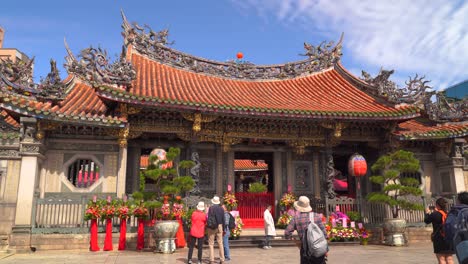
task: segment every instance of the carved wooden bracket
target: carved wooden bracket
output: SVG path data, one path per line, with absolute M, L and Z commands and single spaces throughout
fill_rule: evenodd
M 128 106 L 127 110 L 127 114 L 130 115 L 137 114 L 141 112 L 142 111 L 142 107 Z
M 36 139 L 41 140 L 45 137 L 45 132 L 57 129 L 59 127 L 59 123 L 47 122 L 43 122 L 45 121 L 38 120 L 37 123 L 37 129 L 36 136 L 35 134 Z
M 193 123 L 192 130 L 196 133 L 200 132 L 202 123 L 212 122 L 213 121 L 217 119 L 217 116 L 213 116 L 203 115 L 202 114 L 198 112 L 194 113 L 188 113 L 182 112 L 181 114 L 186 120 L 194 122 Z
M 450 156 L 453 147 L 453 143 L 450 139 L 449 141 L 433 141 L 433 144 L 437 147 L 442 150 L 442 152 L 448 156 Z
M 342 130 L 349 126 L 347 125 L 349 124 L 338 122 L 325 122 L 321 124 L 322 127 L 333 130 L 333 136 L 337 138 L 340 138 L 342 134 Z
M 288 141 L 289 146 L 293 147 L 296 154 L 301 155 L 303 155 L 305 152 L 305 148 L 309 146 L 324 146 L 325 144 L 324 139 L 298 139 L 294 140 Z
M 120 115 L 121 117 L 126 119 L 127 121 L 128 117 L 128 108 L 126 103 L 120 103 L 119 105 L 119 109 Z

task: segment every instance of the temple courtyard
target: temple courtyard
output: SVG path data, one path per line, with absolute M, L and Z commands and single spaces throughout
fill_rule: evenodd
M 10 263 L 14 264 L 31 263 L 51 264 L 66 263 L 92 263 L 96 264 L 103 263 L 135 263 L 142 264 L 147 263 L 158 264 L 187 263 L 186 257 L 188 249 L 179 249 L 173 254 L 155 254 L 151 252 L 119 251 L 108 252 L 68 251 L 45 251 L 26 254 L 0 255 L 0 263 L 5 264 Z M 393 247 L 377 245 L 359 246 L 332 246 L 329 255 L 329 263 L 355 264 L 372 263 L 384 264 L 389 263 L 413 263 L 417 264 L 426 263 L 437 263 L 436 259 L 432 251 L 432 247 L 431 243 L 414 243 L 407 247 Z M 299 255 L 298 250 L 294 247 L 279 247 L 266 250 L 259 248 L 237 248 L 231 249 L 231 261 L 226 263 L 239 263 L 243 264 L 252 263 L 266 263 L 270 264 L 289 263 L 299 263 Z M 204 250 L 204 256 L 203 263 L 209 263 L 208 259 L 207 250 Z

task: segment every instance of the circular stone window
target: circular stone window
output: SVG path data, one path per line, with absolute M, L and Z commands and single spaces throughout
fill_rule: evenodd
M 90 159 L 77 159 L 67 167 L 67 178 L 75 187 L 80 188 L 87 188 L 92 185 L 99 180 L 100 174 L 100 167 L 97 163 Z

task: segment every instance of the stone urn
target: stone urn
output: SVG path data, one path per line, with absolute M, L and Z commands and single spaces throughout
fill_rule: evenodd
M 154 234 L 156 242 L 156 252 L 165 253 L 173 253 L 176 248 L 175 239 L 177 231 L 178 231 L 179 225 L 178 221 L 174 220 L 161 220 L 156 222 L 154 229 Z
M 384 222 L 382 226 L 383 227 L 384 243 L 384 244 L 392 246 L 403 246 L 407 245 L 407 240 L 405 235 L 406 225 L 406 221 L 407 220 L 398 218 L 392 219 L 387 219 L 384 219 Z

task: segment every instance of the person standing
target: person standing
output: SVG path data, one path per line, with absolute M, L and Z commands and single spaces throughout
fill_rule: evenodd
M 285 230 L 285 235 L 286 239 L 292 239 L 292 233 L 296 230 L 298 234 L 301 241 L 300 256 L 300 264 L 324 264 L 326 255 L 319 257 L 314 257 L 309 259 L 304 257 L 302 245 L 302 240 L 306 238 L 304 238 L 304 232 L 310 222 L 312 207 L 311 209 L 309 198 L 305 196 L 300 196 L 298 201 L 294 202 L 294 207 L 297 212 L 291 220 L 289 224 Z M 321 229 L 326 239 L 326 231 L 322 221 L 321 215 L 313 213 L 313 222 Z
M 190 231 L 190 239 L 188 255 L 188 263 L 191 264 L 192 262 L 192 256 L 195 243 L 197 240 L 198 258 L 198 264 L 202 264 L 202 252 L 205 233 L 205 229 L 207 218 L 204 212 L 205 206 L 204 202 L 200 201 L 197 205 L 197 210 L 192 213 L 191 220 L 192 225 Z
M 465 241 L 468 240 L 468 235 L 466 230 L 462 223 L 458 221 L 465 221 L 465 223 L 468 223 L 468 192 L 464 191 L 457 194 L 457 204 L 453 206 L 448 214 L 445 225 L 445 239 L 451 243 L 452 249 L 456 252 L 459 263 L 468 263 L 468 258 L 466 258 L 466 252 L 468 252 L 468 243 Z
M 215 236 L 217 241 L 219 250 L 219 256 L 222 264 L 224 262 L 225 258 L 224 258 L 223 237 L 224 228 L 225 222 L 224 210 L 220 205 L 220 200 L 219 196 L 214 196 L 211 200 L 212 205 L 209 209 L 208 219 L 208 223 L 212 222 L 216 224 L 212 227 L 208 224 L 207 229 L 208 238 L 210 253 L 210 263 L 214 263 L 214 246 Z M 209 219 L 212 218 L 212 220 Z
M 434 211 L 429 208 L 426 209 L 426 213 L 424 219 L 424 223 L 428 224 L 432 223 L 433 231 L 431 235 L 431 239 L 433 244 L 433 249 L 436 256 L 439 264 L 454 264 L 452 255 L 455 254 L 451 248 L 451 243 L 445 239 L 445 234 L 443 226 L 447 217 L 447 202 L 444 198 L 440 198 L 436 200 Z
M 264 222 L 265 236 L 264 249 L 271 249 L 271 240 L 275 235 L 276 237 L 276 232 L 274 224 L 274 220 L 271 214 L 272 205 L 268 205 L 265 211 L 264 212 Z
M 231 260 L 230 255 L 229 241 L 230 233 L 229 223 L 231 220 L 231 216 L 232 218 L 234 217 L 230 214 L 225 205 L 222 205 L 223 211 L 224 209 L 225 223 L 223 237 L 223 241 L 224 253 L 225 261 L 229 261 Z

